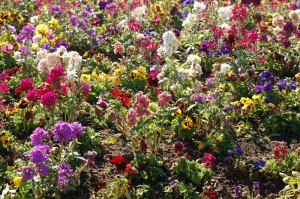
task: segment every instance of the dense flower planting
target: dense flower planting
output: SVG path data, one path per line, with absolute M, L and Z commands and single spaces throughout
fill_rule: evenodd
M 17 198 L 218 198 L 300 198 L 300 141 L 298 136 L 300 129 L 300 1 L 280 0 L 243 0 L 239 1 L 193 0 L 97 0 L 19 0 L 0 2 L 0 199 Z

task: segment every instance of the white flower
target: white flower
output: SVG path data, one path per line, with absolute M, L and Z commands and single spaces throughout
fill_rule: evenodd
M 300 19 L 299 10 L 292 10 L 291 12 L 290 10 L 289 16 L 292 20 L 295 25 L 298 25 L 300 21 Z
M 157 50 L 157 54 L 162 57 L 165 57 L 166 56 L 166 52 L 164 47 L 162 46 L 160 46 Z
M 15 51 L 14 54 L 14 58 L 16 59 L 20 59 L 21 55 L 21 52 L 19 51 Z
M 45 48 L 44 50 L 40 50 L 37 52 L 37 56 L 38 60 L 47 59 L 47 51 Z
M 60 46 L 57 51 L 58 54 L 61 55 L 62 55 L 67 52 L 67 50 L 65 46 Z
M 191 95 L 193 90 L 189 87 L 187 87 L 185 91 L 187 95 Z
M 193 84 L 192 87 L 192 91 L 197 92 L 201 92 L 202 91 L 201 87 L 202 85 L 200 84 L 202 83 L 196 80 Z
M 273 14 L 272 17 L 273 17 L 272 20 L 272 24 L 273 26 L 277 26 L 281 27 L 284 23 L 284 17 L 282 16 L 277 12 Z
M 7 192 L 14 193 L 16 192 L 16 190 L 9 190 L 9 186 L 10 185 L 6 184 L 6 188 L 4 190 L 3 188 L 2 194 L 0 198 L 0 199 L 4 199 L 4 197 L 9 193 Z
M 75 69 L 71 70 L 67 69 L 67 78 L 70 79 L 77 78 L 78 77 L 76 73 L 76 70 Z
M 37 21 L 39 17 L 38 16 L 34 16 L 30 18 L 30 22 L 33 24 Z
M 165 51 L 167 55 L 171 56 L 174 52 L 175 53 L 178 47 L 178 46 L 175 35 L 172 31 L 168 31 L 164 33 L 162 39 L 163 37 Z
M 47 58 L 49 66 L 53 67 L 57 65 L 57 63 L 61 62 L 60 61 L 60 57 L 57 52 L 54 52 L 49 54 L 48 53 Z
M 129 13 L 131 14 L 131 15 L 133 19 L 138 20 L 136 21 L 140 21 L 144 18 L 143 17 L 146 13 L 146 11 L 147 7 L 145 6 L 139 6 L 141 7 L 137 7 Z
M 40 34 L 33 36 L 33 43 L 38 43 L 42 42 L 42 35 Z
M 225 20 L 229 20 L 231 16 L 232 17 L 233 16 L 232 12 L 232 8 L 231 6 L 227 6 L 225 7 L 220 7 L 218 11 L 219 17 L 223 18 Z
M 232 66 L 229 65 L 229 64 L 223 63 L 225 64 L 221 64 L 221 66 L 220 73 L 224 75 L 225 74 L 231 70 Z
M 200 57 L 196 55 L 190 54 L 187 59 L 188 64 L 189 63 L 193 63 L 191 64 L 193 65 L 197 64 L 201 62 L 201 58 Z
M 47 59 L 41 59 L 38 64 L 38 68 L 37 66 L 38 71 L 45 72 L 43 73 L 48 73 L 49 71 L 49 65 Z
M 223 29 L 225 37 L 226 36 L 228 36 L 228 33 L 231 28 L 231 26 L 227 25 L 229 24 L 223 23 L 220 27 Z
M 190 71 L 191 70 L 187 69 L 180 68 L 178 71 L 178 72 L 180 76 L 182 81 L 183 81 L 190 77 Z
M 195 1 L 193 10 L 199 13 L 203 12 L 206 8 L 206 5 L 202 2 Z
M 193 14 L 189 13 L 186 19 L 185 18 L 185 22 L 184 20 L 182 25 L 184 26 L 185 29 L 193 28 L 191 27 L 196 23 L 197 19 L 197 15 L 195 13 Z

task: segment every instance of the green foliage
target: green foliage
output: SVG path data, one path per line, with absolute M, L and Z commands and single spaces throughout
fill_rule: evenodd
M 197 163 L 197 162 L 193 160 L 193 161 L 188 160 L 186 157 L 183 156 L 179 158 L 179 162 L 175 164 L 174 171 L 176 173 L 181 176 L 192 181 L 193 183 L 198 184 L 203 184 L 201 183 L 207 184 L 209 180 L 209 175 L 210 177 L 211 173 L 210 169 L 205 167 L 205 165 Z
M 204 197 L 200 196 L 199 192 L 197 192 L 195 187 L 192 187 L 192 185 L 188 186 L 181 182 L 176 179 L 177 180 L 172 181 L 172 183 L 164 188 L 165 195 L 164 199 L 179 198 L 177 197 L 181 198 L 183 197 L 189 199 L 204 199 Z
M 153 180 L 154 181 L 158 179 L 159 177 L 163 177 L 166 176 L 161 167 L 163 166 L 163 162 L 158 160 L 154 154 L 150 155 L 146 155 L 142 152 L 139 152 L 139 153 L 135 155 L 134 159 L 131 163 L 133 167 L 134 166 L 139 170 L 139 174 L 135 175 L 135 177 L 140 177 L 144 179 L 144 180 L 148 179 L 148 178 Z
M 94 150 L 98 153 L 96 154 L 101 154 L 101 150 L 99 146 L 102 143 L 101 138 L 101 134 L 100 132 L 96 133 L 94 129 L 90 127 L 88 127 L 86 131 L 84 131 L 82 135 L 78 140 L 80 144 L 80 148 L 82 152 L 83 153 L 84 153 L 89 150 Z
M 223 156 L 227 154 L 227 151 L 233 149 L 232 143 L 233 139 L 230 135 L 214 130 L 212 130 L 212 131 L 208 136 L 204 138 L 203 143 L 205 147 L 209 147 L 210 150 L 214 153 L 220 155 L 218 156 Z
M 124 177 L 119 177 L 115 176 L 114 180 L 113 180 L 106 186 L 109 188 L 105 189 L 100 189 L 99 193 L 98 191 L 98 196 L 101 198 L 122 198 L 126 196 L 128 198 L 130 198 L 130 195 L 128 191 L 128 184 L 127 186 L 128 179 L 127 179 L 123 176 Z
M 154 191 L 153 190 L 150 186 L 146 185 L 140 185 L 136 186 L 139 187 L 136 192 L 136 195 L 138 199 L 146 199 L 144 198 L 148 199 L 150 196 L 150 191 Z

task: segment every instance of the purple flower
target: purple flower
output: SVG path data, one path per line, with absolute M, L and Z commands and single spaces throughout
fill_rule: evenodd
M 291 43 L 288 39 L 284 38 L 283 40 L 282 38 L 282 45 L 285 47 L 283 48 L 288 48 L 291 44 Z
M 289 84 L 291 88 L 291 89 L 295 90 L 297 87 L 296 83 L 294 81 L 290 81 Z
M 171 10 L 170 13 L 173 17 L 178 11 L 179 11 L 177 7 L 174 6 Z
M 228 112 L 228 111 L 232 111 L 233 109 L 233 105 L 228 101 L 227 103 L 223 105 L 224 109 L 223 107 L 223 111 Z
M 199 102 L 203 102 L 205 99 L 205 95 L 204 97 L 203 93 L 198 94 L 200 93 L 195 93 L 197 94 L 193 94 L 190 98 L 190 100 L 194 102 L 194 103 Z
M 156 65 L 153 65 L 150 69 L 150 71 L 156 71 L 160 70 L 160 66 Z
M 69 18 L 69 22 L 72 26 L 76 26 L 78 17 L 77 16 L 73 16 Z
M 185 18 L 187 18 L 187 17 L 189 13 L 188 11 L 185 12 L 181 15 Z
M 48 33 L 48 39 L 53 40 L 51 39 L 55 39 L 55 35 L 51 33 Z
M 210 87 L 215 87 L 215 80 L 212 78 L 208 78 L 206 81 L 207 86 Z
M 215 93 L 209 93 L 209 95 L 207 97 L 208 100 L 212 100 L 210 99 L 215 98 L 217 101 L 219 98 L 216 91 L 216 93 Z
M 262 91 L 262 87 L 260 85 L 256 85 L 255 88 L 257 93 L 260 94 Z
M 94 158 L 97 156 L 97 152 L 93 150 L 94 151 L 87 151 L 84 155 L 86 158 L 87 156 L 87 166 L 89 166 L 91 168 L 95 166 L 95 162 Z
M 278 91 L 282 92 L 283 88 L 285 91 L 286 89 L 287 84 L 286 83 L 282 78 L 279 82 Z
M 259 194 L 261 190 L 259 186 L 259 182 L 253 182 L 254 188 L 254 190 L 255 194 L 253 195 L 257 196 Z
M 231 156 L 233 152 L 232 150 L 228 150 L 227 153 L 228 156 Z
M 74 141 L 77 136 L 78 139 L 81 135 L 83 131 L 83 128 L 81 124 L 77 122 L 74 122 L 70 124 L 72 131 L 72 132 L 71 136 Z
M 241 198 L 242 197 L 241 194 L 241 189 L 240 191 L 241 187 L 242 186 L 237 186 L 235 189 L 235 191 L 238 197 Z
M 103 112 L 100 108 L 96 107 L 95 112 L 97 115 L 101 115 Z
M 174 33 L 176 38 L 179 38 L 181 34 L 180 30 L 176 29 L 174 29 L 173 32 Z
M 107 2 L 105 1 L 100 1 L 98 5 L 99 5 L 100 10 L 104 10 L 106 8 L 107 4 Z
M 267 91 L 271 90 L 272 84 L 270 83 L 265 83 L 262 89 L 267 92 Z
M 61 17 L 62 13 L 62 9 L 57 5 L 52 5 L 49 10 L 50 13 L 54 13 L 54 17 L 55 19 L 59 19 Z
M 260 167 L 264 167 L 265 166 L 265 162 L 261 160 L 259 161 L 254 162 L 254 166 L 253 170 L 256 170 L 260 168 Z
M 56 48 L 57 47 L 63 46 L 67 48 L 69 47 L 67 43 L 63 41 L 58 42 L 60 41 L 58 41 L 56 42 L 54 47 Z
M 91 37 L 95 37 L 95 30 L 96 29 L 92 28 L 88 30 L 87 34 Z
M 48 43 L 44 43 L 42 47 L 42 50 L 48 49 L 52 46 Z
M 28 181 L 28 180 L 32 180 L 33 178 L 36 174 L 35 175 L 36 170 L 35 169 L 32 165 L 29 165 L 24 167 L 23 166 L 22 171 L 20 175 L 21 176 L 23 180 Z
M 235 147 L 235 152 L 240 155 L 244 154 L 243 153 L 242 149 L 239 147 Z
M 42 162 L 36 164 L 36 171 L 41 175 L 47 175 L 47 173 L 50 169 L 49 168 L 45 163 L 40 163 Z
M 268 95 L 267 96 L 265 100 L 265 103 L 271 103 L 272 101 L 272 95 L 270 94 Z
M 44 145 L 42 146 L 35 146 L 34 149 L 33 147 L 29 153 L 29 157 L 31 161 L 31 162 L 36 163 L 42 162 L 47 159 L 49 155 L 46 153 L 51 151 L 50 150 L 50 149 L 48 145 Z
M 71 125 L 65 122 L 59 121 L 59 122 L 55 124 L 53 132 L 54 138 L 57 142 L 67 141 L 71 139 L 72 137 L 71 132 L 72 134 L 72 130 Z
M 36 130 L 32 132 L 34 133 L 31 135 L 31 142 L 33 146 L 40 146 L 45 145 L 43 141 L 43 139 L 49 138 L 49 133 L 43 129 L 39 127 L 35 129 Z
M 67 189 L 68 182 L 70 181 L 68 177 L 72 172 L 74 170 L 72 170 L 70 165 L 68 164 L 67 164 L 62 163 L 58 165 L 58 173 L 59 171 L 58 179 L 58 183 L 61 189 L 64 189 L 65 192 Z
M 209 42 L 207 39 L 206 41 L 202 41 L 199 49 L 200 52 L 205 52 L 207 56 L 208 55 L 211 53 L 209 49 L 207 43 Z

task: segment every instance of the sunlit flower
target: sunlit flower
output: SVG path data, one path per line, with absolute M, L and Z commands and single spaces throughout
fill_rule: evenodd
M 116 85 L 118 85 L 122 84 L 122 81 L 118 78 L 120 77 L 111 77 L 111 78 Z
M 90 82 L 91 80 L 91 79 L 90 75 L 84 74 L 82 74 L 81 77 L 82 80 L 86 82 Z

